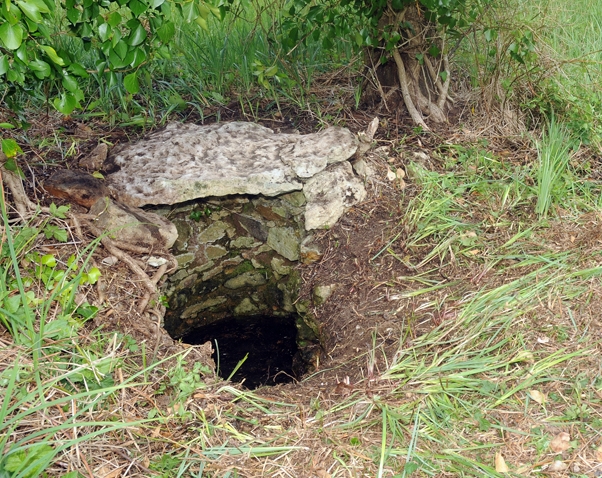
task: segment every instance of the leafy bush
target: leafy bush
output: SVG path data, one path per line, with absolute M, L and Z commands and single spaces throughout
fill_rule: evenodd
M 148 0 L 60 0 L 55 4 L 55 0 L 16 0 L 16 5 L 10 0 L 6 0 L 0 9 L 0 78 L 11 86 L 11 92 L 21 89 L 26 90 L 40 83 L 47 84 L 46 91 L 56 96 L 51 100 L 54 107 L 63 114 L 69 114 L 76 108 L 80 107 L 84 97 L 80 81 L 91 73 L 104 77 L 110 86 L 122 81 L 128 93 L 134 94 L 140 90 L 139 75 L 155 56 L 169 56 L 169 50 L 167 46 L 176 33 L 175 18 L 179 14 L 187 24 L 193 22 L 208 30 L 207 20 L 210 14 L 221 18 L 224 9 L 202 0 L 184 1 Z M 84 50 L 98 52 L 93 69 L 89 69 L 64 45 L 60 48 L 56 38 L 63 29 L 80 43 Z

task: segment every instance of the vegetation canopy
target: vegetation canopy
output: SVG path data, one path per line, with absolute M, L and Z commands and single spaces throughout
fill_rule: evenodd
M 9 83 L 12 87 L 10 93 L 19 89 L 27 91 L 31 86 L 42 82 L 47 85 L 46 92 L 56 91 L 60 92 L 52 101 L 55 109 L 68 116 L 85 98 L 79 81 L 91 74 L 104 77 L 110 87 L 122 81 L 128 94 L 136 94 L 140 89 L 140 73 L 153 57 L 169 56 L 168 45 L 176 33 L 175 19 L 177 14 L 187 23 L 194 22 L 207 31 L 207 20 L 210 15 L 221 17 L 224 11 L 211 3 L 200 0 L 190 1 L 140 0 L 61 0 L 55 6 L 55 0 L 5 0 L 0 8 L 0 79 Z M 69 42 L 57 40 L 65 34 L 83 44 L 84 51 L 96 53 L 87 64 L 81 55 L 72 53 Z

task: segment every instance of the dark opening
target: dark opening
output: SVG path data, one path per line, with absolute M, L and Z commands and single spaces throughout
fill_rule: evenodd
M 210 340 L 214 349 L 213 357 L 218 367 L 218 374 L 224 378 L 228 378 L 239 362 L 248 354 L 247 359 L 232 377 L 231 381 L 242 382 L 245 387 L 253 389 L 263 385 L 272 385 L 293 382 L 301 372 L 295 364 L 298 350 L 297 341 L 297 329 L 295 323 L 295 316 L 278 317 L 270 316 L 245 316 L 247 317 L 228 318 L 212 324 L 195 329 L 182 338 L 183 342 L 193 345 L 200 345 Z

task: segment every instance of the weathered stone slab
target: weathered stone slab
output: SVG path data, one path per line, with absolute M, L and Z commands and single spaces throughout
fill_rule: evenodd
M 141 206 L 149 204 L 173 204 L 204 197 L 243 194 L 275 196 L 303 188 L 302 181 L 312 177 L 333 163 L 344 161 L 352 156 L 357 149 L 358 141 L 351 132 L 343 128 L 329 128 L 318 133 L 306 135 L 290 134 L 276 134 L 272 130 L 253 123 L 233 122 L 205 126 L 175 123 L 137 143 L 126 145 L 118 151 L 112 153 L 105 164 L 105 170 L 109 172 L 107 183 L 119 200 L 133 206 Z
M 310 179 L 305 185 L 303 191 L 307 200 L 305 212 L 305 230 L 319 229 L 332 227 L 344 213 L 349 208 L 365 199 L 366 191 L 362 182 L 353 174 L 352 165 L 348 162 L 344 162 L 334 166 Z

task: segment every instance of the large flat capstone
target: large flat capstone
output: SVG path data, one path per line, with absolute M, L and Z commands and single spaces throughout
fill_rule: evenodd
M 271 129 L 252 123 L 232 122 L 222 124 L 202 125 L 174 123 L 136 143 L 126 145 L 116 152 L 112 152 L 105 165 L 105 169 L 111 173 L 107 175 L 107 184 L 119 200 L 130 205 L 139 207 L 149 204 L 174 204 L 203 197 L 245 194 L 275 196 L 292 191 L 301 190 L 305 181 L 322 171 L 330 164 L 345 161 L 354 154 L 358 146 L 357 138 L 348 129 L 336 127 L 329 128 L 317 133 L 307 135 L 274 133 Z

